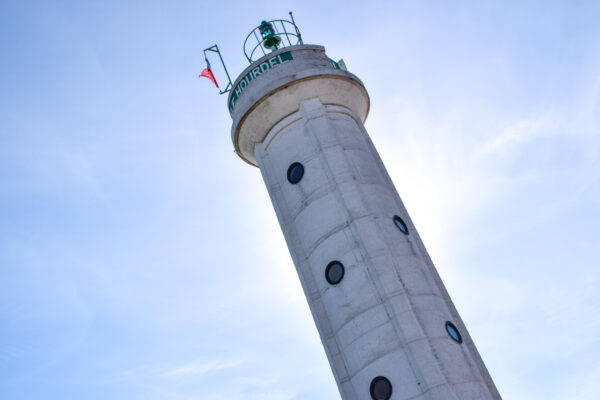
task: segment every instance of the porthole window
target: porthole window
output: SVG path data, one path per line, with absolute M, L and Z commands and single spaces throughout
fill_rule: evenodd
M 370 387 L 370 393 L 373 400 L 388 400 L 391 398 L 392 390 L 392 386 L 389 380 L 382 376 L 378 376 L 372 380 Z
M 461 335 L 457 328 L 452 322 L 448 321 L 447 321 L 445 327 L 446 325 L 446 328 L 447 332 L 452 339 L 459 344 L 463 342 L 462 336 Z
M 394 223 L 399 230 L 403 233 L 407 235 L 409 234 L 409 231 L 406 224 L 405 223 L 398 215 L 394 215 L 393 219 Z
M 331 261 L 327 266 L 325 270 L 325 275 L 327 282 L 333 285 L 337 284 L 344 278 L 345 269 L 342 263 L 338 261 Z
M 297 162 L 293 162 L 288 169 L 287 174 L 287 178 L 289 182 L 293 184 L 297 184 L 302 178 L 304 174 L 304 167 L 301 163 Z

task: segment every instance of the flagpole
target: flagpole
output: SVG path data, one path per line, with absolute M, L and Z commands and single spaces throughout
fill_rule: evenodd
M 224 94 L 230 91 L 232 87 L 232 82 L 225 64 L 218 47 L 215 43 L 214 45 L 204 49 L 204 54 L 206 58 L 206 51 L 209 51 L 217 53 L 221 62 L 225 72 L 228 79 L 228 83 L 223 91 L 220 90 L 220 94 Z

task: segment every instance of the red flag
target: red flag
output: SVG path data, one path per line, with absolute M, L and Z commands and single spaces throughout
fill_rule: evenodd
M 212 72 L 210 64 L 208 60 L 205 55 L 206 66 L 199 76 L 200 77 L 205 77 L 209 79 L 215 84 L 217 88 L 219 88 L 218 84 Z

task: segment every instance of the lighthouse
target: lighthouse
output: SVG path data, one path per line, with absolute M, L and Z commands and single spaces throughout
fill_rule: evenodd
M 448 294 L 364 126 L 370 107 L 369 94 L 359 78 L 347 70 L 344 62 L 331 60 L 322 46 L 304 44 L 299 30 L 292 19 L 264 21 L 248 34 L 243 50 L 250 64 L 230 86 L 227 105 L 233 121 L 231 133 L 235 151 L 241 159 L 261 172 L 336 381 L 343 400 L 480 400 L 501 398 L 466 328 Z

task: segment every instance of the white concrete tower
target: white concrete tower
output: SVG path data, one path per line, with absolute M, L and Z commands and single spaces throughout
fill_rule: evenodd
M 251 64 L 233 84 L 228 103 L 233 122 L 232 137 L 236 152 L 244 161 L 260 168 L 342 397 L 346 400 L 426 400 L 477 400 L 501 398 L 477 350 L 447 292 L 386 170 L 363 125 L 369 110 L 369 97 L 361 81 L 346 70 L 343 62 L 337 63 L 328 58 L 323 47 L 303 44 L 295 25 L 290 29 L 287 20 L 264 23 L 253 32 L 258 44 L 247 56 Z M 262 50 L 265 55 L 254 60 L 254 52 Z

